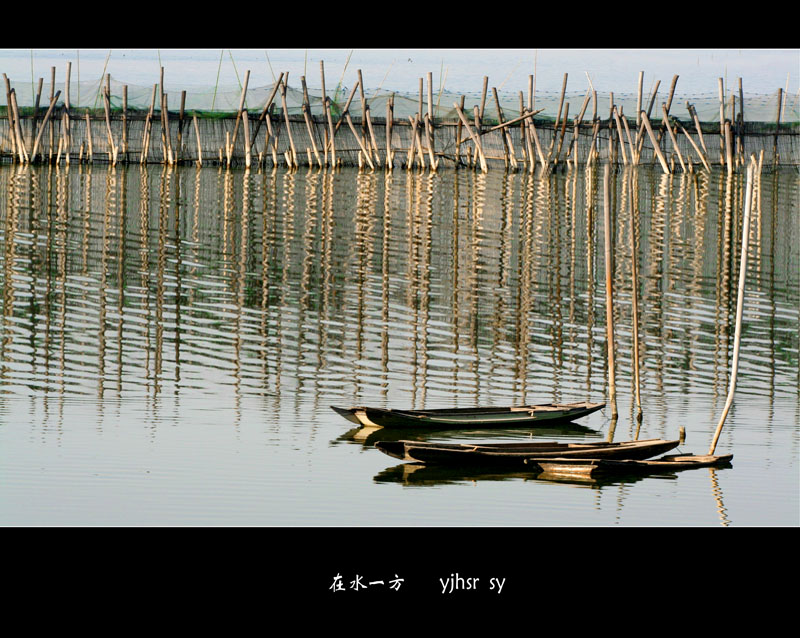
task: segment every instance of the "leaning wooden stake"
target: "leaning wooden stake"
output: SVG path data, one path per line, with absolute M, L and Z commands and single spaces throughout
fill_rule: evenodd
M 640 386 L 639 338 L 638 323 L 639 319 L 638 304 L 638 270 L 637 266 L 638 256 L 636 225 L 637 212 L 635 204 L 635 198 L 638 192 L 638 187 L 635 180 L 637 174 L 635 169 L 630 172 L 628 181 L 630 216 L 631 249 L 632 253 L 631 261 L 632 265 L 631 271 L 632 275 L 632 297 L 633 359 L 635 390 L 635 397 L 637 409 L 637 421 L 642 421 L 642 412 Z
M 61 92 L 60 89 L 51 99 L 49 107 L 43 119 L 41 127 L 39 129 L 37 137 L 34 144 L 31 156 L 31 162 L 35 161 L 35 159 L 41 139 L 54 108 L 57 101 L 60 96 Z
M 669 168 L 657 142 L 647 115 L 643 110 L 641 114 L 643 122 L 653 145 L 655 154 L 658 158 L 664 173 L 669 175 Z
M 748 245 L 753 186 L 756 163 L 755 157 L 751 155 L 751 160 L 748 167 L 743 219 L 742 241 L 735 330 L 731 375 L 728 397 L 711 443 L 708 455 L 713 455 L 721 433 L 724 423 L 733 401 L 737 376 L 742 323 L 745 284 L 747 269 L 747 261 Z
M 611 405 L 612 419 L 616 419 L 618 415 L 616 401 L 615 374 L 614 347 L 613 306 L 612 279 L 612 258 L 611 235 L 610 202 L 610 178 L 609 165 L 607 162 L 604 167 L 604 219 L 606 287 L 606 315 L 609 382 L 609 401 Z

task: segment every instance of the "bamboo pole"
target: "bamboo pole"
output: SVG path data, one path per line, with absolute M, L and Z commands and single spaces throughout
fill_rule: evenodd
M 612 109 L 613 116 L 616 123 L 618 134 L 620 141 L 620 147 L 622 154 L 623 160 L 623 164 L 627 166 L 628 164 L 627 154 L 625 150 L 623 127 L 622 126 L 616 105 Z
M 64 92 L 64 110 L 62 119 L 63 123 L 64 146 L 65 158 L 65 162 L 68 166 L 70 162 L 71 147 L 70 114 L 70 88 L 71 66 L 71 62 L 67 62 L 67 66 Z
M 244 108 L 247 90 L 249 82 L 250 70 L 248 69 L 245 74 L 245 77 L 241 92 L 239 105 L 237 111 L 237 115 L 234 128 L 234 131 L 231 142 L 231 149 L 230 154 L 232 155 L 233 151 L 233 147 L 235 144 L 238 136 L 238 132 Z M 249 151 L 249 148 L 245 149 Z M 229 157 L 229 163 L 230 161 L 230 155 Z
M 324 67 L 324 62 L 320 60 L 321 91 L 321 95 L 323 111 L 323 116 L 330 127 L 330 119 L 328 111 L 328 105 L 326 91 Z M 323 154 L 326 166 L 328 162 L 328 131 L 325 127 L 325 122 L 323 122 L 323 130 L 325 130 L 323 148 Z
M 181 99 L 178 120 L 177 145 L 175 153 L 175 162 L 178 163 L 180 162 L 183 143 L 183 134 L 185 111 L 186 92 L 184 89 L 181 93 Z M 244 138 L 247 140 L 250 138 Z
M 297 154 L 291 130 L 286 97 L 286 77 L 284 81 L 281 87 L 281 100 L 284 117 L 284 120 L 290 147 L 290 156 L 291 160 L 290 165 L 292 167 L 298 167 L 297 158 Z
M 366 148 L 360 136 L 355 127 L 351 117 L 349 111 L 346 111 L 345 114 L 346 120 L 360 148 L 364 155 L 367 162 L 372 170 L 375 168 L 369 153 Z
M 312 147 L 314 155 L 321 168 L 323 163 L 318 150 L 315 139 L 315 128 L 311 121 L 310 110 L 310 106 L 305 76 L 301 76 L 301 82 L 303 93 L 303 104 L 302 108 L 308 134 Z
M 244 140 L 246 141 L 250 139 L 249 132 L 249 117 L 247 109 L 242 110 L 242 121 Z M 250 145 L 246 143 L 245 146 L 245 165 L 248 170 L 251 165 L 251 149 Z
M 91 131 L 91 125 L 89 111 L 87 108 L 85 112 L 86 130 L 88 149 L 88 162 L 91 163 L 93 162 L 93 141 Z
M 726 163 L 728 174 L 732 174 L 734 169 L 733 164 L 733 158 L 732 137 L 730 120 L 726 120 L 724 124 Z
M 380 160 L 377 142 L 371 118 L 370 109 L 368 103 L 365 108 L 363 118 L 366 122 L 367 128 L 367 132 L 369 137 L 367 143 L 368 148 L 371 148 L 373 155 L 375 164 L 380 165 Z
M 155 102 L 157 89 L 157 85 L 153 85 L 150 108 L 145 119 L 142 148 L 140 155 L 140 164 L 146 164 L 149 150 L 150 135 L 152 119 L 154 111 Z
M 284 73 L 281 72 L 278 79 L 275 83 L 258 119 L 250 144 L 251 146 L 255 143 L 261 124 L 265 119 L 269 110 L 272 105 L 275 96 L 280 86 L 283 79 Z
M 43 78 L 39 78 L 37 88 L 31 127 L 31 142 L 33 143 L 37 136 L 38 112 L 39 110 L 43 84 Z
M 720 114 L 719 144 L 720 146 L 720 165 L 724 165 L 725 161 L 724 140 L 725 135 L 724 130 L 725 115 L 724 94 L 723 78 L 718 78 L 718 91 Z
M 10 82 L 6 74 L 2 73 L 6 90 L 7 114 L 9 132 L 9 136 L 11 143 L 11 151 L 12 161 L 17 152 L 17 143 L 15 130 Z
M 705 165 L 706 170 L 710 171 L 711 169 L 706 158 L 704 153 L 702 151 L 697 145 L 683 126 L 678 122 L 677 124 L 699 156 L 701 161 Z
M 728 413 L 733 402 L 738 371 L 739 353 L 741 338 L 742 320 L 747 267 L 747 258 L 753 187 L 755 176 L 756 162 L 755 157 L 751 155 L 751 160 L 748 167 L 744 205 L 742 240 L 735 326 L 731 373 L 728 396 L 722 413 L 713 437 L 708 454 L 713 456 Z
M 654 151 L 660 162 L 664 173 L 669 175 L 669 168 L 663 155 L 658 145 L 648 117 L 646 113 L 642 112 L 642 120 L 654 147 Z
M 128 141 L 127 109 L 128 103 L 128 85 L 123 85 L 122 122 L 122 153 L 127 163 Z
M 438 167 L 438 161 L 435 157 L 431 119 L 427 113 L 424 119 L 426 133 L 428 140 L 428 151 L 431 170 L 435 172 Z
M 503 127 L 501 135 L 504 148 L 505 161 L 507 166 L 511 163 L 512 168 L 516 170 L 516 161 L 513 157 L 513 145 L 509 148 L 508 129 Z M 501 126 L 503 123 L 503 117 L 498 95 L 495 87 L 492 87 L 492 92 L 496 107 L 498 122 Z
M 643 97 L 643 72 L 640 70 L 638 78 L 638 86 L 637 109 L 637 119 L 636 123 L 638 129 L 641 123 L 642 97 Z
M 21 163 L 27 163 L 29 159 L 22 132 L 18 107 L 15 90 L 11 88 L 11 104 L 14 115 L 14 130 L 13 132 L 17 139 L 17 147 L 19 158 Z
M 456 135 L 455 158 L 455 166 L 457 170 L 461 162 L 461 144 L 462 142 L 461 137 L 463 124 L 460 118 L 457 123 Z M 463 94 L 460 98 L 460 104 L 459 108 L 463 110 L 465 103 L 465 97 Z
M 608 372 L 609 386 L 609 401 L 611 405 L 612 419 L 616 420 L 618 416 L 616 401 L 615 370 L 615 362 L 614 351 L 615 347 L 613 317 L 613 301 L 612 278 L 613 269 L 612 256 L 610 198 L 610 174 L 609 163 L 605 163 L 604 168 L 604 226 L 605 258 L 606 317 L 607 339 Z
M 783 95 L 783 89 L 779 87 L 778 92 L 776 122 L 776 126 L 773 145 L 773 162 L 777 164 L 779 156 L 778 147 L 777 143 L 781 120 L 781 116 Z
M 454 102 L 454 106 L 460 119 L 471 138 L 474 144 L 479 156 L 482 171 L 485 173 L 489 171 L 488 170 L 481 146 L 479 137 L 473 132 L 467 120 L 465 115 L 460 106 Z
M 670 125 L 667 107 L 662 102 L 663 115 L 664 121 L 663 123 L 673 146 L 674 150 L 677 155 L 683 171 L 686 172 L 686 167 L 675 136 Z
M 197 163 L 198 167 L 202 167 L 202 147 L 198 121 L 197 120 L 196 114 L 193 113 L 192 115 L 195 132 L 196 136 L 197 144 Z
M 162 97 L 162 142 L 165 154 L 163 160 L 169 165 L 173 165 L 173 153 L 171 143 L 171 138 L 169 128 L 168 99 L 168 94 L 163 92 Z
M 635 391 L 635 398 L 637 409 L 637 421 L 642 421 L 642 412 L 640 388 L 639 335 L 638 326 L 639 322 L 638 301 L 638 250 L 636 230 L 636 220 L 637 216 L 635 201 L 638 191 L 636 180 L 637 173 L 635 169 L 630 172 L 628 181 L 630 216 L 631 248 L 632 278 L 632 304 L 633 360 Z
M 48 128 L 48 150 L 49 152 L 48 161 L 52 163 L 54 146 L 55 146 L 54 139 L 55 132 L 54 131 L 54 116 L 50 121 Z M 55 82 L 56 66 L 51 66 L 51 84 L 50 95 L 51 101 L 56 94 L 55 87 Z M 60 91 L 58 93 L 60 96 Z
M 569 109 L 569 103 L 567 102 L 565 106 L 565 110 L 564 114 L 561 128 L 559 136 L 559 140 L 556 154 L 554 160 L 554 165 L 558 165 L 561 150 L 563 145 L 568 117 Z
M 555 144 L 563 106 L 568 77 L 567 72 L 564 75 L 557 114 L 553 129 L 553 134 L 547 156 L 547 164 L 549 168 L 550 159 L 551 159 Z
M 103 102 L 109 149 L 109 155 L 111 159 L 112 166 L 117 164 L 117 149 L 114 143 L 111 126 L 110 117 L 110 100 L 107 87 L 103 93 Z
M 55 107 L 57 101 L 62 91 L 58 91 L 50 100 L 50 105 L 43 119 L 41 127 L 39 129 L 33 148 L 31 156 L 31 162 L 35 161 L 39 145 L 47 124 Z
M 393 115 L 394 99 L 393 93 L 387 101 L 387 109 L 385 129 L 386 137 L 386 168 L 390 171 L 393 167 L 392 135 L 392 126 L 394 114 Z
M 435 136 L 434 132 L 435 128 L 434 123 L 433 96 L 432 85 L 433 83 L 432 72 L 427 72 L 427 117 L 424 118 L 426 133 L 428 140 L 429 153 L 431 165 L 431 169 L 434 171 L 437 169 L 438 163 L 435 158 Z

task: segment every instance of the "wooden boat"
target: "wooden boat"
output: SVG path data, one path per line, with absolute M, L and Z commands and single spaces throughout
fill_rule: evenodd
M 605 403 L 581 403 L 530 405 L 524 406 L 498 407 L 449 408 L 416 410 L 405 410 L 363 407 L 342 408 L 330 406 L 338 413 L 350 421 L 365 426 L 393 428 L 473 428 L 530 426 L 570 421 L 586 416 L 603 408 Z
M 553 458 L 562 459 L 647 459 L 675 448 L 680 444 L 678 440 L 651 439 L 638 441 L 581 443 L 537 442 L 465 444 L 452 443 L 429 443 L 414 441 L 379 441 L 374 446 L 389 456 L 412 462 L 431 464 L 496 465 L 524 466 L 529 459 L 535 460 Z
M 640 459 L 562 458 L 526 458 L 526 464 L 538 466 L 544 473 L 551 475 L 592 476 L 602 474 L 634 474 L 667 473 L 681 470 L 705 467 L 719 467 L 730 466 L 733 454 L 719 456 L 684 454 L 682 455 L 667 455 L 657 459 L 646 460 Z

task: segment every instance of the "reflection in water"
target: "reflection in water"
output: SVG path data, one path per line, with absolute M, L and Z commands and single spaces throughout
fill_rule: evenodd
M 3 317 L 0 350 L 3 393 L 110 397 L 144 396 L 153 404 L 162 396 L 261 396 L 266 405 L 296 413 L 343 400 L 414 406 L 494 404 L 598 399 L 606 390 L 602 237 L 598 227 L 598 168 L 567 168 L 563 174 L 390 173 L 273 170 L 256 173 L 215 169 L 133 167 L 107 170 L 83 166 L 2 168 Z M 615 320 L 620 378 L 634 383 L 632 255 L 637 255 L 641 394 L 666 400 L 691 393 L 724 396 L 728 378 L 737 250 L 740 241 L 742 176 L 720 172 L 671 175 L 643 170 L 613 175 Z M 796 396 L 798 375 L 798 254 L 794 222 L 782 212 L 797 195 L 796 180 L 777 171 L 763 178 L 753 228 L 740 392 Z

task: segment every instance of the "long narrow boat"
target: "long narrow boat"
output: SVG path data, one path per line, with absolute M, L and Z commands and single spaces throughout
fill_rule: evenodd
M 498 427 L 503 428 L 567 422 L 589 415 L 603 408 L 605 403 L 580 403 L 530 405 L 524 406 L 492 407 L 450 408 L 415 410 L 405 410 L 365 407 L 342 408 L 330 406 L 338 413 L 351 422 L 366 426 L 393 428 L 477 428 Z
M 525 460 L 527 464 L 536 466 L 544 472 L 551 475 L 592 476 L 603 474 L 637 474 L 668 473 L 681 470 L 705 467 L 723 467 L 730 466 L 733 454 L 719 456 L 684 454 L 682 455 L 666 455 L 657 459 L 637 459 L 567 458 L 563 457 L 557 458 L 533 457 Z
M 562 460 L 569 459 L 647 459 L 675 448 L 681 443 L 677 440 L 651 439 L 637 441 L 581 443 L 538 442 L 465 444 L 431 443 L 412 441 L 380 441 L 375 444 L 376 448 L 390 456 L 408 461 L 429 464 L 498 465 L 524 466 L 528 460 L 555 458 Z

